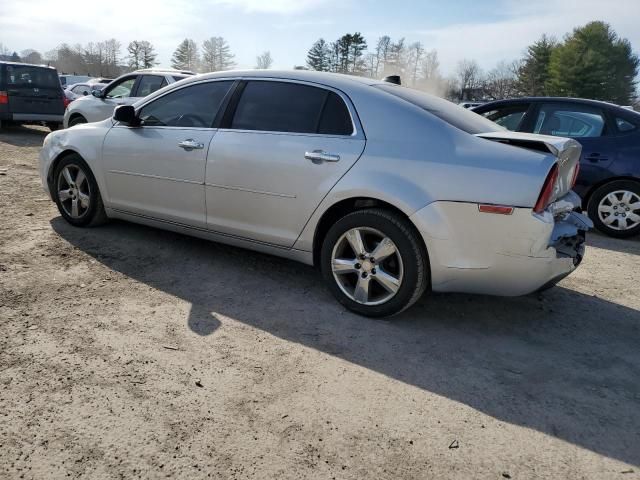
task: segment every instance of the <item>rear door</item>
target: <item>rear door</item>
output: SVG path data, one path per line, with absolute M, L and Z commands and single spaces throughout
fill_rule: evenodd
M 209 150 L 205 182 L 208 227 L 214 231 L 285 247 L 292 246 L 315 209 L 328 192 L 359 158 L 365 146 L 364 135 L 353 119 L 357 118 L 349 100 L 341 92 L 295 81 L 256 79 L 241 83 Z
M 62 116 L 64 112 L 63 96 L 62 87 L 56 71 L 50 68 L 16 64 L 5 64 L 5 77 L 9 111 L 15 120 L 39 120 L 48 118 L 37 118 L 43 115 Z

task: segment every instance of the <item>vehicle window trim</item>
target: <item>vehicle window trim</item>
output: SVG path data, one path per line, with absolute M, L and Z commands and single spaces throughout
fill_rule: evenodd
M 359 118 L 353 105 L 350 98 L 343 92 L 333 87 L 319 83 L 300 80 L 272 77 L 242 77 L 242 85 L 239 93 L 225 114 L 224 120 L 222 124 L 219 128 L 230 132 L 266 134 L 326 137 L 347 139 L 348 138 L 365 138 L 364 131 L 360 128 Z M 268 130 L 256 130 L 236 129 L 230 128 L 231 123 L 235 114 L 239 101 L 246 85 L 250 81 L 263 81 L 285 83 L 293 83 L 318 88 L 336 93 L 344 103 L 349 114 L 353 130 L 352 134 L 348 135 L 326 134 L 307 132 L 287 132 Z M 358 117 L 358 122 L 354 121 Z

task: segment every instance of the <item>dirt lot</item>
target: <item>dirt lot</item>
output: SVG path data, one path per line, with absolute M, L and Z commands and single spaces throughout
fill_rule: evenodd
M 590 237 L 586 260 L 578 271 L 546 294 L 507 299 L 465 295 L 430 295 L 392 322 L 367 320 L 347 313 L 332 300 L 314 269 L 272 257 L 121 222 L 86 231 L 68 226 L 40 188 L 36 165 L 45 129 L 16 128 L 0 133 L 0 478 L 224 478 L 423 479 L 640 478 L 640 240 L 618 241 L 595 234 Z

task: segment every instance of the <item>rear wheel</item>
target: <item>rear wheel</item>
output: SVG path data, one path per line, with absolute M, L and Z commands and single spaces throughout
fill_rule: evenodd
M 71 127 L 80 124 L 84 124 L 88 123 L 86 119 L 81 115 L 76 115 L 71 118 L 69 122 L 69 127 Z
M 333 225 L 328 232 L 323 242 L 321 254 L 321 265 L 323 276 L 336 299 L 349 309 L 359 314 L 372 317 L 384 317 L 399 313 L 412 305 L 426 289 L 429 275 L 427 255 L 416 231 L 406 219 L 395 213 L 380 209 L 365 209 L 348 214 Z
M 53 193 L 56 203 L 61 214 L 71 225 L 82 227 L 104 224 L 107 219 L 98 186 L 90 169 L 84 160 L 78 155 L 74 154 L 66 157 L 58 164 L 54 172 Z
M 598 230 L 612 237 L 625 238 L 640 234 L 640 183 L 628 180 L 618 180 L 606 184 L 598 188 L 590 198 L 588 206 L 588 213 Z

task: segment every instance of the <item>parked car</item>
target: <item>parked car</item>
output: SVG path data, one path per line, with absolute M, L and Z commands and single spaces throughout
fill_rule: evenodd
M 548 287 L 574 270 L 583 257 L 585 232 L 593 225 L 586 216 L 574 211 L 581 199 L 570 190 L 577 172 L 580 145 L 574 140 L 509 132 L 494 123 L 449 102 L 418 91 L 372 79 L 319 72 L 273 71 L 216 72 L 189 78 L 157 92 L 133 104 L 116 107 L 113 118 L 47 135 L 39 158 L 42 183 L 68 223 L 80 227 L 97 225 L 109 218 L 124 219 L 265 252 L 319 266 L 330 290 L 348 309 L 369 316 L 393 315 L 413 304 L 426 289 L 504 295 L 520 295 Z
M 640 233 L 640 114 L 609 103 L 583 99 L 538 97 L 498 101 L 475 107 L 473 111 L 513 131 L 526 132 L 574 138 L 582 145 L 581 168 L 575 189 L 583 200 L 582 205 L 601 232 L 616 237 L 630 237 Z
M 64 115 L 64 127 L 67 128 L 78 124 L 103 120 L 112 116 L 115 107 L 121 105 L 129 105 L 165 86 L 188 77 L 194 73 L 175 70 L 145 69 L 121 76 L 107 85 L 100 91 L 93 90 L 92 95 L 77 99 L 67 109 Z
M 89 81 L 92 77 L 85 75 L 77 75 L 61 74 L 59 75 L 61 86 L 66 87 L 73 84 L 85 82 Z
M 65 94 L 70 101 L 76 100 L 78 98 L 85 96 L 92 95 L 92 91 L 100 91 L 107 85 L 100 83 L 78 83 L 70 85 L 63 90 L 65 90 Z
M 67 101 L 63 91 L 55 68 L 51 67 L 12 62 L 0 61 L 0 127 L 4 124 L 12 123 L 17 124 L 43 124 L 49 127 L 52 131 L 58 129 L 62 122 Z

